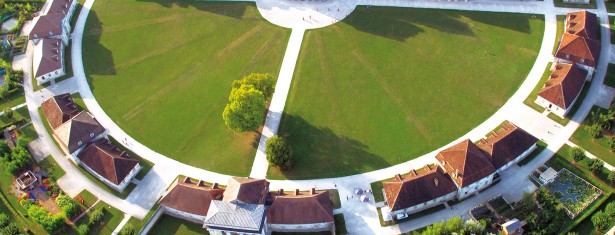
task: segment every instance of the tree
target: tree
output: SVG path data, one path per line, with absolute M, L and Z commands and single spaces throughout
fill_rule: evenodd
M 607 177 L 607 179 L 611 184 L 615 182 L 615 171 L 610 171 Z
M 602 169 L 604 165 L 604 163 L 602 160 L 598 159 L 591 159 L 589 163 L 588 164 L 588 169 L 595 174 L 600 172 Z
M 608 228 L 610 221 L 610 220 L 609 216 L 602 211 L 597 211 L 591 218 L 591 220 L 596 230 L 600 232 L 605 232 Z
M 600 124 L 601 123 L 595 122 L 592 125 L 588 126 L 585 127 L 593 139 L 598 139 L 602 138 L 603 133 L 602 132 L 602 128 Z
M 77 202 L 72 198 L 66 195 L 61 195 L 57 197 L 55 201 L 56 203 L 64 213 L 67 218 L 71 218 L 77 213 L 79 208 Z
M 79 225 L 77 230 L 80 235 L 87 235 L 89 232 L 89 226 L 86 224 L 83 224 Z
M 232 86 L 233 89 L 239 88 L 243 85 L 252 85 L 258 90 L 262 92 L 266 99 L 270 99 L 274 92 L 275 88 L 275 84 L 276 80 L 271 74 L 267 73 L 252 73 L 245 77 L 241 80 L 237 80 L 233 81 Z
M 93 225 L 101 221 L 104 217 L 104 211 L 101 209 L 96 209 L 91 213 L 89 221 L 90 226 L 91 225 Z
M 127 224 L 120 230 L 119 234 L 122 235 L 134 235 L 135 233 L 135 229 L 133 225 L 131 224 Z
M 573 158 L 575 162 L 578 162 L 584 159 L 585 157 L 585 152 L 582 148 L 578 147 L 574 147 L 569 150 L 570 154 Z
M 245 84 L 240 87 L 231 91 L 231 95 L 229 98 L 230 103 L 224 109 L 222 116 L 227 127 L 241 132 L 250 131 L 256 131 L 264 121 L 265 117 L 265 99 L 262 92 L 255 89 L 254 86 Z
M 268 161 L 270 166 L 278 166 L 282 169 L 288 169 L 292 168 L 292 149 L 285 140 L 285 139 L 276 135 L 269 138 L 266 142 L 266 157 Z
M 614 218 L 615 216 L 615 202 L 611 201 L 613 202 L 609 202 L 605 208 L 604 213 L 610 218 Z
M 8 87 L 6 86 L 4 87 L 0 87 L 0 99 L 4 99 L 8 98 L 9 92 Z
M 610 139 L 609 137 L 608 143 L 609 147 L 612 152 L 615 151 L 615 137 L 611 137 Z
M 18 228 L 15 224 L 16 223 L 11 223 L 9 224 L 3 228 L 1 230 L 2 235 L 16 235 L 20 234 L 20 232 Z

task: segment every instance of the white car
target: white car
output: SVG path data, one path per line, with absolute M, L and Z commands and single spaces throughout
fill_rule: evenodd
M 396 214 L 396 219 L 399 220 L 404 219 L 408 217 L 408 214 L 406 213 L 399 213 L 401 214 Z

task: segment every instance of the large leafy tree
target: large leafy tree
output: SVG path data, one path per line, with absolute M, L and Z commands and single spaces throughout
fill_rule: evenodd
M 243 84 L 238 88 L 233 88 L 229 97 L 229 102 L 223 112 L 222 116 L 227 127 L 240 132 L 251 131 L 256 131 L 264 121 L 265 117 L 265 97 L 262 92 L 258 90 L 252 85 Z
M 570 153 L 573 158 L 575 162 L 578 162 L 584 159 L 585 157 L 585 152 L 582 148 L 578 147 L 574 147 L 570 149 Z
M 271 74 L 267 73 L 252 73 L 240 80 L 235 80 L 232 85 L 233 89 L 241 88 L 241 85 L 251 85 L 255 87 L 255 89 L 261 91 L 266 99 L 270 99 L 274 93 L 276 80 Z
M 591 220 L 596 230 L 601 232 L 605 232 L 608 228 L 611 218 L 605 213 L 602 211 L 597 211 L 591 218 Z
M 591 159 L 589 163 L 588 164 L 588 169 L 595 174 L 600 172 L 602 169 L 604 165 L 604 163 L 602 160 L 598 159 Z
M 283 138 L 276 135 L 266 140 L 266 157 L 268 161 L 270 166 L 278 166 L 283 169 L 290 169 L 292 166 L 292 149 L 287 143 L 284 138 Z

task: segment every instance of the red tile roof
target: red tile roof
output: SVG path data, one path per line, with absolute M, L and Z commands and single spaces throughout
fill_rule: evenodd
M 584 85 L 587 72 L 578 68 L 578 67 L 572 64 L 556 63 L 549 79 L 545 84 L 543 88 L 539 91 L 538 95 L 546 100 L 563 109 L 568 109 L 572 104 L 572 103 L 581 91 Z
M 267 223 L 274 224 L 303 224 L 326 223 L 334 223 L 333 212 L 333 208 L 329 193 L 328 191 L 313 191 L 302 193 L 297 195 L 293 194 L 275 193 L 271 195 L 273 202 L 267 211 Z
M 441 164 L 447 173 L 452 176 L 454 182 L 456 182 L 459 187 L 465 187 L 486 177 L 494 173 L 495 170 L 486 154 L 468 139 L 446 149 L 437 154 L 436 158 Z
M 403 209 L 417 205 L 446 195 L 453 192 L 457 191 L 457 187 L 448 174 L 444 172 L 444 170 L 438 166 L 426 166 L 425 169 L 419 171 L 418 174 L 414 170 L 407 176 L 403 178 L 398 174 L 395 179 L 383 183 L 383 186 L 387 202 L 392 211 Z
M 54 133 L 67 148 L 71 154 L 92 141 L 95 138 L 102 134 L 106 131 L 100 124 L 96 119 L 87 112 L 80 112 L 79 114 L 55 129 L 54 128 Z
M 598 60 L 600 52 L 600 41 L 586 38 L 571 34 L 565 33 L 563 35 L 557 51 L 555 57 L 562 59 L 568 60 L 576 63 L 586 65 L 592 67 L 596 67 L 596 63 Z
M 65 16 L 68 12 L 69 8 L 73 2 L 73 0 L 54 0 L 50 2 L 49 11 L 48 9 L 47 14 L 60 13 L 64 14 Z
M 566 22 L 566 33 L 577 35 L 583 37 L 592 39 L 599 40 L 598 36 L 599 24 L 597 17 L 594 13 L 589 12 L 585 10 L 575 12 L 571 12 L 567 13 Z
M 72 99 L 70 94 L 66 93 L 59 95 L 55 96 L 47 100 L 42 103 L 42 109 L 45 116 L 52 129 L 55 129 L 75 116 L 81 112 L 79 108 Z
M 193 182 L 190 178 L 178 179 L 178 180 L 161 200 L 160 205 L 175 209 L 181 211 L 202 216 L 206 216 L 212 200 L 221 200 L 224 190 L 217 187 L 217 185 L 207 186 L 203 181 Z
M 78 157 L 82 162 L 84 164 L 95 172 L 102 176 L 106 179 L 117 185 L 119 185 L 137 165 L 139 161 L 135 159 L 130 158 L 126 152 L 113 145 L 112 143 L 105 139 L 100 139 L 89 145 L 80 153 Z
M 264 204 L 268 193 L 269 181 L 262 179 L 255 179 L 247 177 L 234 177 L 230 178 L 224 193 L 223 201 L 230 202 L 237 200 L 247 204 Z
M 63 17 L 64 19 L 64 14 L 58 13 L 53 14 L 45 15 L 39 17 L 32 29 L 29 35 L 29 40 L 40 38 L 44 38 L 52 36 L 56 36 L 61 35 L 63 31 L 62 23 Z
M 485 151 L 490 155 L 492 164 L 496 170 L 510 162 L 536 144 L 537 138 L 511 123 L 506 123 L 502 128 L 485 139 L 481 139 L 478 147 Z

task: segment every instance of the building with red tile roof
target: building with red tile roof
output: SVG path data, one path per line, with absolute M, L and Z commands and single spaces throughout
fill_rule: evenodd
M 414 213 L 443 203 L 447 201 L 452 200 L 456 197 L 458 188 L 449 175 L 439 165 L 430 166 L 428 165 L 423 168 L 418 170 L 412 170 L 407 176 L 403 177 L 399 174 L 393 179 L 383 183 L 383 188 L 385 193 L 385 197 L 392 214 L 407 213 Z
M 34 76 L 36 80 L 39 85 L 46 83 L 56 78 L 66 75 L 64 67 L 63 47 L 61 39 L 56 39 L 42 38 L 38 43 L 34 44 L 33 57 L 33 68 Z
M 201 224 L 205 221 L 206 216 L 212 201 L 215 200 L 221 200 L 224 192 L 224 189 L 218 187 L 217 182 L 212 185 L 207 185 L 204 181 L 200 180 L 196 181 L 188 177 L 178 178 L 162 198 L 160 201 L 160 207 L 164 213 L 178 218 Z
M 586 38 L 576 35 L 572 34 L 564 33 L 555 56 L 557 58 L 557 62 L 572 62 L 593 73 L 593 69 L 596 67 L 600 52 L 600 41 L 592 39 Z
M 68 121 L 79 114 L 81 111 L 74 101 L 69 93 L 65 93 L 63 94 L 57 95 L 43 102 L 41 106 L 44 113 L 49 124 L 52 129 L 56 129 L 58 127 L 62 124 Z
M 104 183 L 117 191 L 121 192 L 130 184 L 130 180 L 140 171 L 141 167 L 138 160 L 129 157 L 127 152 L 120 149 L 114 145 L 108 140 L 104 139 L 100 139 L 88 145 L 78 156 L 79 163 L 89 172 Z
M 511 123 L 505 123 L 500 129 L 494 132 L 487 138 L 482 138 L 477 146 L 488 154 L 491 160 L 491 162 L 497 172 L 501 172 L 507 169 L 512 165 L 524 158 L 536 149 L 537 138 Z
M 584 86 L 588 72 L 583 70 L 572 64 L 566 63 L 556 63 L 552 68 L 552 73 L 542 89 L 538 93 L 537 99 L 534 102 L 561 117 L 566 116 L 578 98 Z
M 567 13 L 565 23 L 565 32 L 569 34 L 573 34 L 579 36 L 590 39 L 599 40 L 598 36 L 599 28 L 599 23 L 596 14 L 584 10 L 580 11 Z
M 317 232 L 328 231 L 335 234 L 335 225 L 333 213 L 333 206 L 330 197 L 329 191 L 323 190 L 318 191 L 313 188 L 307 192 L 300 192 L 298 189 L 291 193 L 285 193 L 282 189 L 275 193 L 271 193 L 270 196 L 273 202 L 267 210 L 267 224 L 269 232 Z
M 458 188 L 457 198 L 462 199 L 488 186 L 493 182 L 495 171 L 487 154 L 468 139 L 439 152 L 436 156 L 436 158 L 441 167 L 451 176 Z

